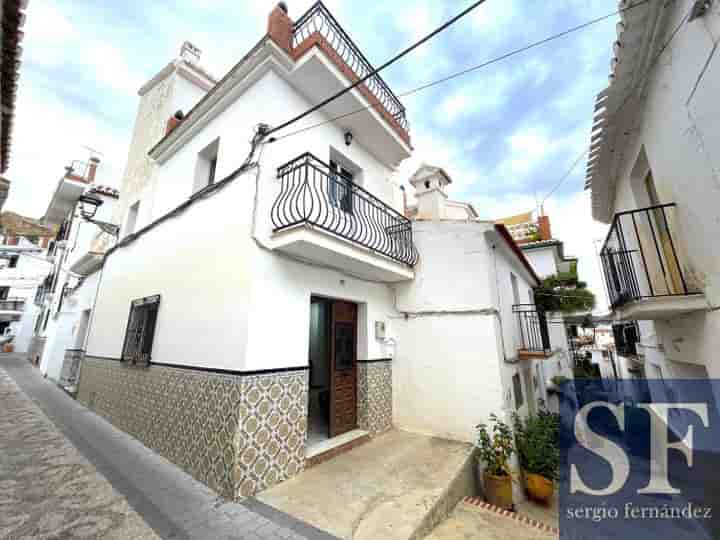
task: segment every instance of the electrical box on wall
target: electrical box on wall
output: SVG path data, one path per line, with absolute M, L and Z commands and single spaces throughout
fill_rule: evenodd
M 386 326 L 384 321 L 376 321 L 375 324 L 375 335 L 376 339 L 380 340 L 384 340 L 386 337 Z

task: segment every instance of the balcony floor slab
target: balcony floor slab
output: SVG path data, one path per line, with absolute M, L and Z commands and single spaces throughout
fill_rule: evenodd
M 703 294 L 696 294 L 692 295 L 664 296 L 648 298 L 644 298 L 630 302 L 614 309 L 614 317 L 618 320 L 668 320 L 695 312 L 702 311 L 708 309 L 708 302 Z
M 273 236 L 273 248 L 308 262 L 333 268 L 363 279 L 382 282 L 397 282 L 411 280 L 415 277 L 413 270 L 405 264 L 400 263 L 319 229 L 314 228 L 307 223 L 293 228 L 277 232 Z

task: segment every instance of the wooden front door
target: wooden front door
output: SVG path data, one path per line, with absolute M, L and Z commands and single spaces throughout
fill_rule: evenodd
M 356 371 L 357 349 L 357 306 L 352 302 L 332 301 L 331 335 L 330 388 L 330 438 L 357 428 L 357 380 Z

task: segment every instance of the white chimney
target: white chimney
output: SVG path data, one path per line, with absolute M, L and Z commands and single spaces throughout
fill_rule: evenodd
M 441 168 L 423 164 L 411 178 L 410 182 L 415 189 L 415 193 L 417 201 L 417 212 L 416 219 L 423 220 L 439 220 L 445 218 L 445 204 L 448 197 L 445 191 L 446 186 L 451 183 L 451 179 L 447 173 Z
M 199 62 L 201 55 L 201 50 L 189 41 L 185 41 L 181 48 L 180 54 L 180 58 L 192 64 L 196 64 Z

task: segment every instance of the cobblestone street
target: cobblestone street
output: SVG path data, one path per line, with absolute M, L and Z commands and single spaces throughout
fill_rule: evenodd
M 251 498 L 240 503 L 228 502 L 129 436 L 86 409 L 33 369 L 22 355 L 0 354 L 0 529 L 0 537 L 4 540 L 47 539 L 107 539 L 240 540 L 333 540 L 332 536 Z
M 5 539 L 56 538 L 152 539 L 159 538 L 139 515 L 131 509 L 126 499 L 112 488 L 110 484 L 65 438 L 39 409 L 21 391 L 12 379 L 0 367 L 0 402 L 3 406 L 0 422 L 0 525 L 0 537 Z

